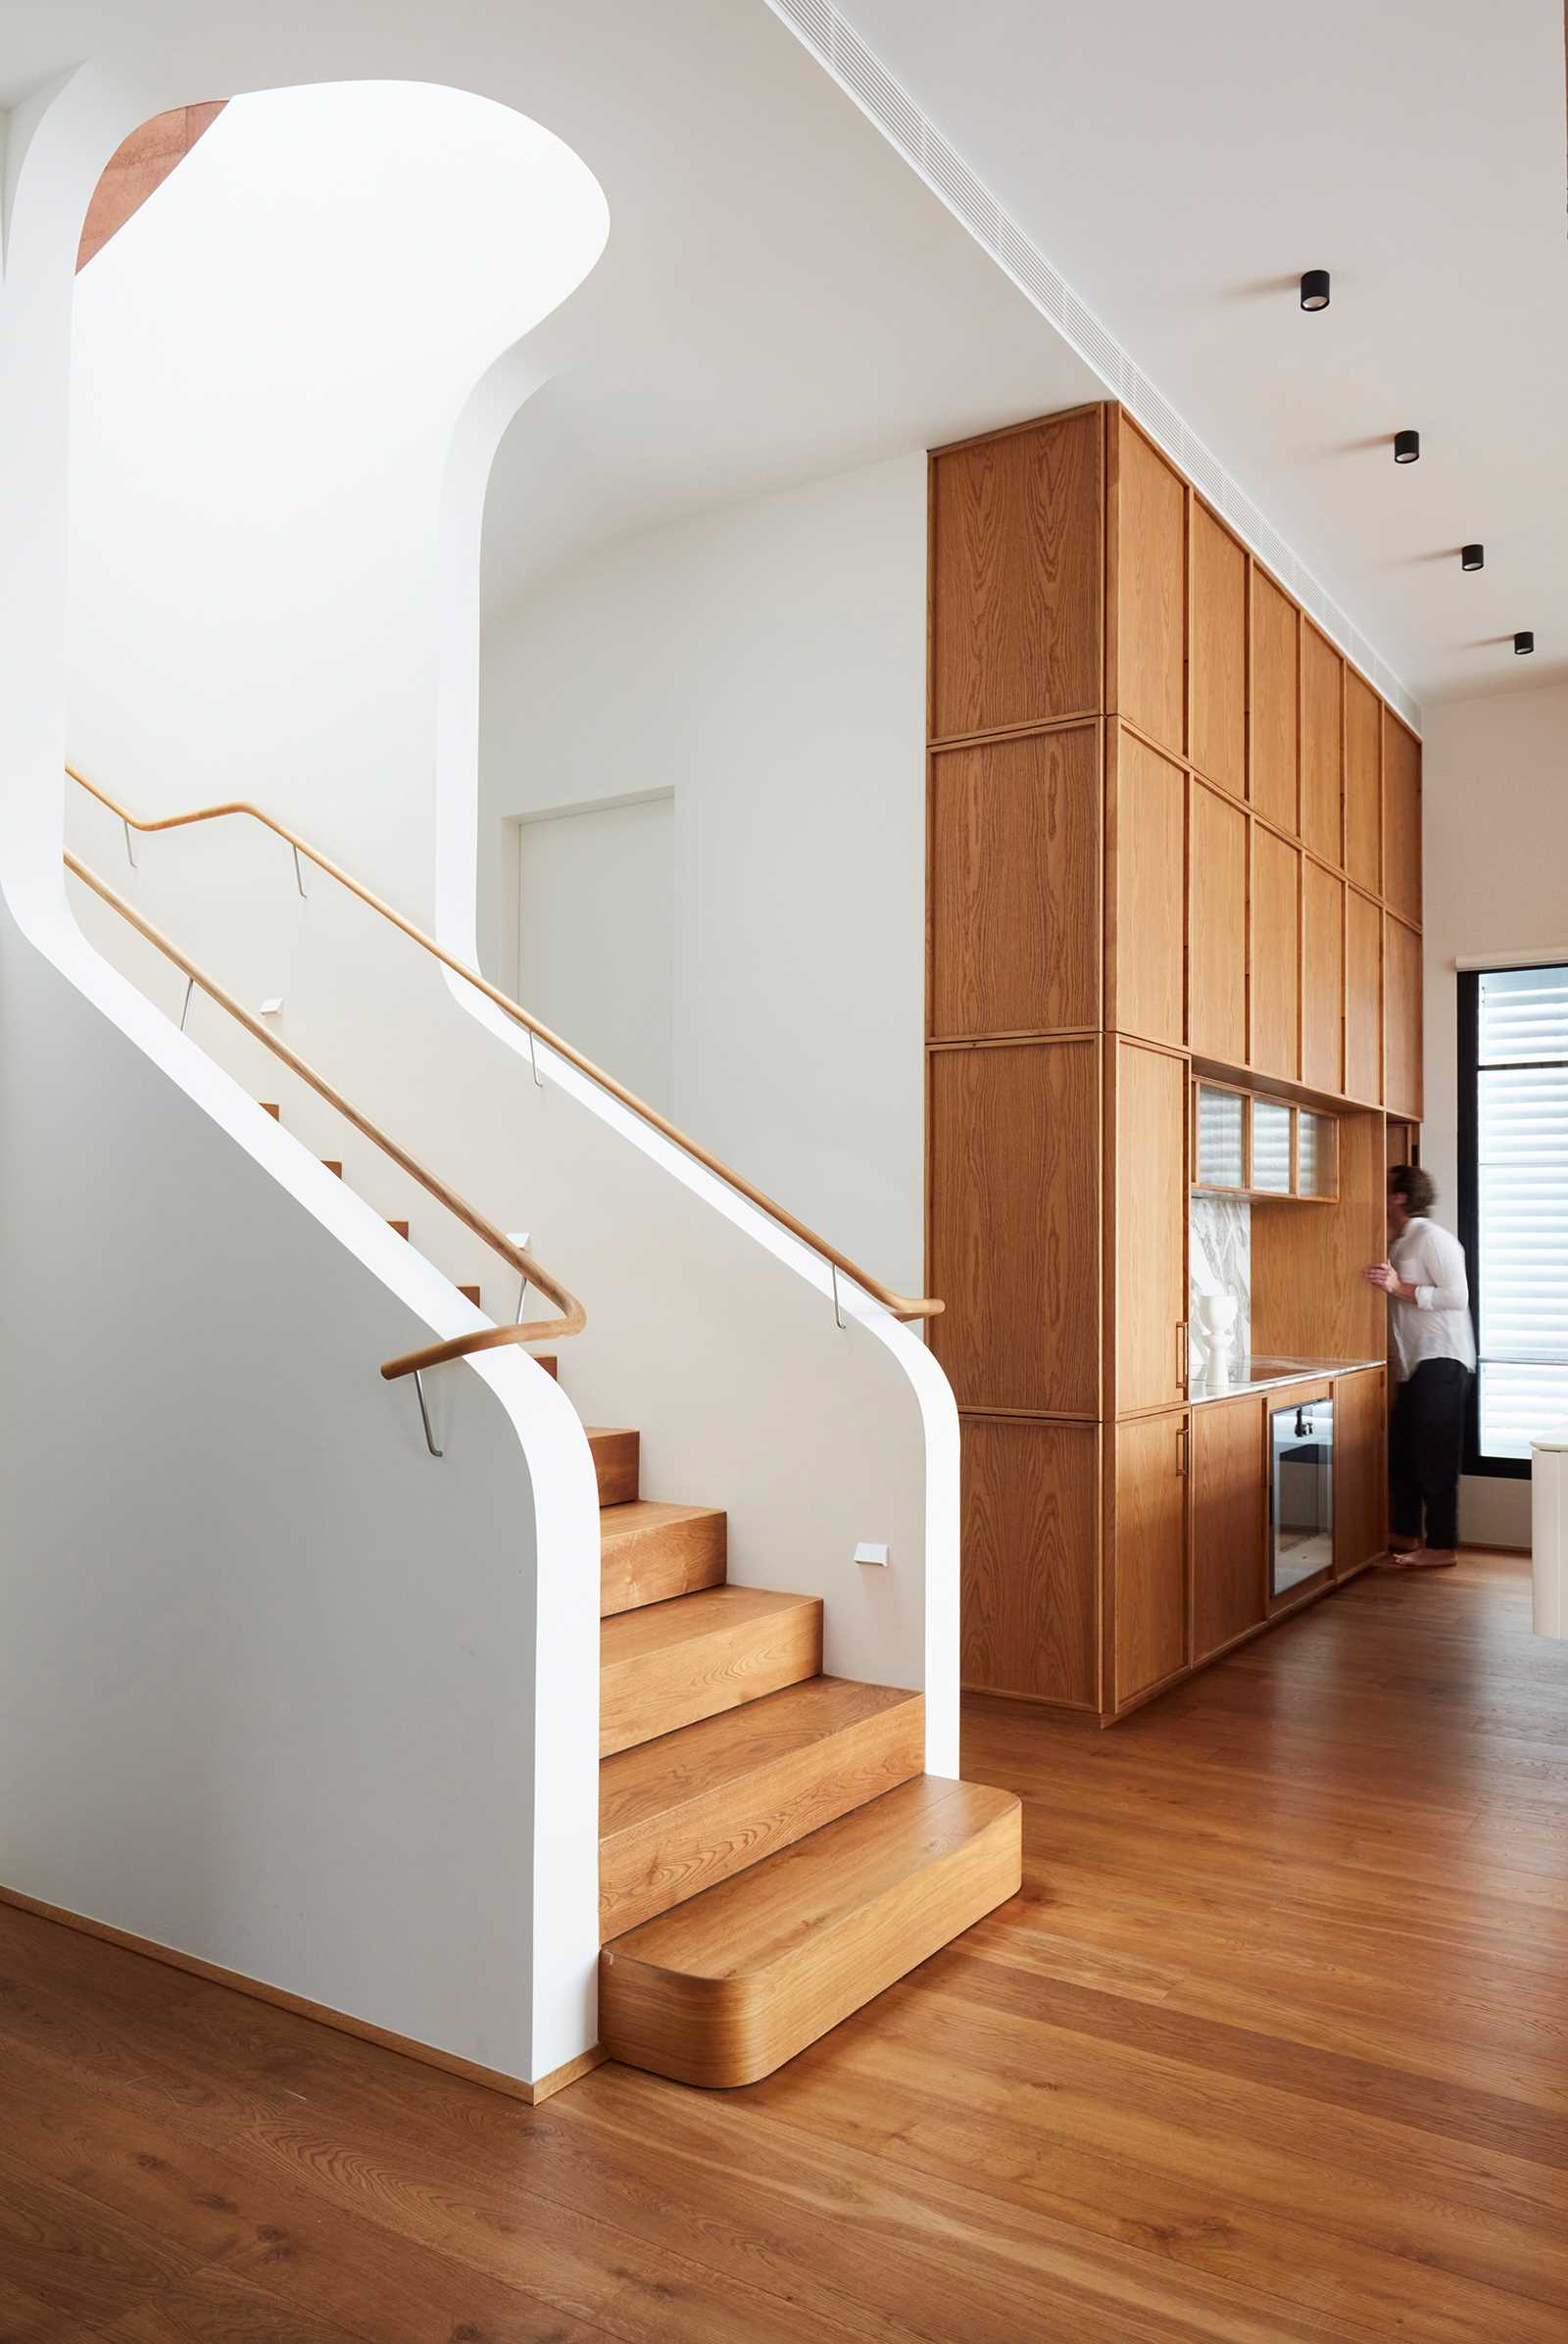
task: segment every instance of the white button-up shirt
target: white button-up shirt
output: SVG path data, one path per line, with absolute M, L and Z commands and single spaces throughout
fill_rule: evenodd
M 1415 1301 L 1390 1296 L 1391 1320 L 1397 1381 L 1405 1382 L 1425 1359 L 1454 1358 L 1473 1371 L 1476 1365 L 1476 1348 L 1470 1315 L 1466 1265 L 1462 1246 L 1450 1232 L 1425 1217 L 1412 1218 L 1391 1247 L 1390 1261 L 1402 1282 L 1415 1288 Z

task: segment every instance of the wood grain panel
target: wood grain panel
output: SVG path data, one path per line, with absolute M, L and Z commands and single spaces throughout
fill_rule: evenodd
M 1117 422 L 1117 462 L 1114 486 L 1113 643 L 1107 668 L 1107 707 L 1178 757 L 1185 751 L 1186 492 L 1183 480 L 1122 414 Z
M 724 1510 L 651 1501 L 636 1501 L 601 1508 L 601 1617 L 606 1617 L 723 1583 L 726 1571 L 727 1524 Z
M 1295 1080 L 1298 1076 L 1299 941 L 1300 856 L 1299 852 L 1254 823 L 1252 837 L 1250 954 L 1250 1044 L 1248 1062 L 1256 1070 Z
M 1200 772 L 1238 799 L 1246 795 L 1248 559 L 1245 550 L 1195 497 L 1190 512 L 1191 601 L 1189 689 L 1189 760 Z
M 1310 1204 L 1254 1197 L 1251 1206 L 1252 1349 L 1259 1355 L 1331 1359 L 1379 1359 L 1386 1349 L 1386 1299 L 1363 1279 L 1363 1268 L 1386 1253 L 1386 1170 L 1383 1154 L 1383 1122 L 1379 1112 L 1348 1111 L 1338 1118 L 1339 1196 L 1335 1201 Z
M 1099 1044 L 1081 1041 L 931 1051 L 930 1056 L 929 1274 L 947 1308 L 931 1325 L 933 1344 L 962 1406 L 1015 1408 L 1094 1416 L 1099 1406 L 1100 1171 Z
M 1330 643 L 1303 618 L 1300 635 L 1301 684 L 1301 734 L 1300 811 L 1303 842 L 1318 857 L 1339 867 L 1343 861 L 1342 772 L 1343 741 L 1343 659 Z
M 962 1679 L 966 1685 L 1092 1708 L 1099 1707 L 1098 1654 L 1100 1510 L 1100 1435 L 1095 1427 L 970 1416 L 962 1421 Z
M 1199 1663 L 1266 1618 L 1268 1568 L 1266 1547 L 1268 1513 L 1263 1401 L 1254 1397 L 1196 1407 L 1192 1414 L 1192 1469 L 1190 1553 L 1193 1661 Z
M 1021 1879 L 1020 1807 L 1011 1792 L 923 1776 L 607 1945 L 600 1958 L 600 2035 L 611 2057 L 689 2084 L 725 2088 L 756 2082 L 1016 1892 Z
M 1419 935 L 1393 916 L 1386 916 L 1384 934 L 1385 1036 L 1385 1101 L 1390 1111 L 1419 1122 L 1423 1107 L 1422 943 Z
M 1101 877 L 1101 727 L 1090 725 L 946 752 L 932 758 L 930 902 L 932 1033 L 938 1036 L 978 1036 L 1093 1027 L 1100 1021 Z
M 601 1757 L 608 1756 L 817 1674 L 822 1663 L 822 1600 L 744 1587 L 724 1586 L 603 1620 L 601 1632 Z
M 587 1436 L 596 1471 L 599 1504 L 603 1508 L 632 1501 L 638 1497 L 640 1469 L 640 1434 L 634 1429 L 587 1427 Z
M 1344 1089 L 1345 940 L 1345 883 L 1304 856 L 1302 863 L 1302 923 L 1301 1081 L 1314 1089 L 1337 1094 Z
M 932 732 L 940 740 L 1094 711 L 1102 706 L 1103 472 L 1103 412 L 1092 409 L 941 454 L 933 460 L 932 598 Z
M 599 1907 L 602 1936 L 614 1936 L 724 1880 L 924 1771 L 924 1703 L 920 1693 L 819 1676 L 604 1760 L 600 1772 Z
M 1285 831 L 1298 830 L 1299 628 L 1298 609 L 1255 563 L 1251 572 L 1250 743 L 1250 798 L 1254 808 Z
M 1386 1429 L 1385 1374 L 1378 1368 L 1334 1380 L 1334 1565 L 1336 1577 L 1344 1577 L 1385 1550 L 1386 1476 L 1385 1435 Z
M 1184 1040 L 1186 778 L 1183 769 L 1114 724 L 1107 732 L 1107 1016 L 1113 1029 L 1180 1047 Z
M 1380 893 L 1382 858 L 1382 702 L 1369 684 L 1347 662 L 1345 669 L 1345 859 L 1349 878 L 1374 895 Z
M 1351 1097 L 1371 1102 L 1381 1101 L 1383 1027 L 1382 981 L 1383 917 L 1378 904 L 1352 888 L 1347 891 L 1346 1013 L 1346 1091 Z
M 1187 1061 L 1129 1042 L 1117 1045 L 1114 1147 L 1115 1223 L 1113 1238 L 1115 1315 L 1115 1413 L 1175 1404 L 1186 1397 L 1182 1332 L 1189 1315 L 1186 1252 L 1188 1211 Z
M 1189 1037 L 1192 1050 L 1238 1067 L 1247 1057 L 1248 949 L 1248 818 L 1239 806 L 1194 779 L 1190 799 L 1190 885 L 1188 936 Z
M 1117 1425 L 1114 1435 L 1114 1512 L 1116 1542 L 1116 1579 L 1114 1598 L 1115 1695 L 1118 1705 L 1182 1668 L 1187 1658 L 1187 1592 L 1185 1539 L 1186 1487 L 1184 1467 L 1187 1417 L 1171 1414 Z
M 1422 815 L 1420 744 L 1385 706 L 1383 712 L 1383 895 L 1389 907 L 1419 926 L 1422 914 Z

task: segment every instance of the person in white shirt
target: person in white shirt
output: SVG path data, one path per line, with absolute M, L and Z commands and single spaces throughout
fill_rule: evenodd
M 1430 1176 L 1414 1165 L 1393 1167 L 1388 1190 L 1389 1257 L 1366 1268 L 1366 1279 L 1389 1294 L 1396 1391 L 1390 1430 L 1391 1567 L 1430 1570 L 1450 1567 L 1456 1562 L 1457 1500 L 1468 1389 L 1477 1360 L 1464 1251 L 1455 1237 L 1429 1218 L 1437 1194 Z

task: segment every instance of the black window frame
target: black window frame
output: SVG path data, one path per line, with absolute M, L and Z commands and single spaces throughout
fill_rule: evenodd
M 1471 1315 L 1477 1349 L 1477 1372 L 1471 1379 L 1466 1417 L 1463 1469 L 1467 1476 L 1529 1481 L 1532 1472 L 1531 1459 L 1489 1455 L 1480 1449 L 1481 1348 L 1480 1344 L 1482 1267 L 1479 1240 L 1479 992 L 1481 976 L 1499 973 L 1519 964 L 1504 962 L 1494 968 L 1462 969 L 1457 974 L 1458 1087 L 1457 1092 L 1458 1190 L 1457 1205 L 1458 1235 L 1466 1257 Z M 1543 961 L 1544 966 L 1562 965 L 1555 961 Z

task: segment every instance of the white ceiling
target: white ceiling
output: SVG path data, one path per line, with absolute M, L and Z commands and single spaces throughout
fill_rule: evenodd
M 853 0 L 858 28 L 1419 698 L 1535 684 L 1568 673 L 1568 247 L 1565 243 L 1562 17 L 1558 0 L 1324 1 L 1309 15 L 1225 0 L 1184 12 L 1148 0 L 1088 12 L 1056 0 Z M 499 464 L 486 554 L 493 590 L 508 595 L 601 539 L 688 511 L 1102 394 L 1092 374 L 760 0 L 667 0 L 655 12 L 612 0 L 490 0 L 440 13 L 421 0 L 275 0 L 266 14 L 233 0 L 0 0 L 0 98 L 11 99 L 129 33 L 194 65 L 163 102 L 234 93 L 291 40 L 322 51 L 321 75 L 381 72 L 464 82 L 535 114 L 584 156 L 611 202 L 611 242 L 595 275 L 548 327 L 564 370 L 513 428 Z M 1335 306 L 1317 319 L 1298 314 L 1294 279 L 1313 264 L 1334 270 Z M 1423 430 L 1423 463 L 1396 470 L 1387 441 L 1402 423 Z M 1461 577 L 1455 548 L 1475 535 L 1488 543 L 1487 571 Z M 1535 626 L 1538 657 L 1517 662 L 1503 639 Z
M 1220 0 L 1184 10 L 1153 0 L 1097 9 L 1040 0 L 849 0 L 848 20 L 1422 700 L 1540 685 L 1568 676 L 1568 242 L 1565 226 L 1564 17 L 1561 0 L 1321 0 L 1309 11 Z M 1296 279 L 1314 265 L 1333 271 L 1333 306 L 1315 318 L 1298 312 Z M 1422 432 L 1421 463 L 1396 468 L 1388 441 L 1405 424 Z M 1486 542 L 1486 570 L 1462 575 L 1456 550 L 1470 538 Z M 1513 658 L 1513 630 L 1536 630 L 1535 658 Z

